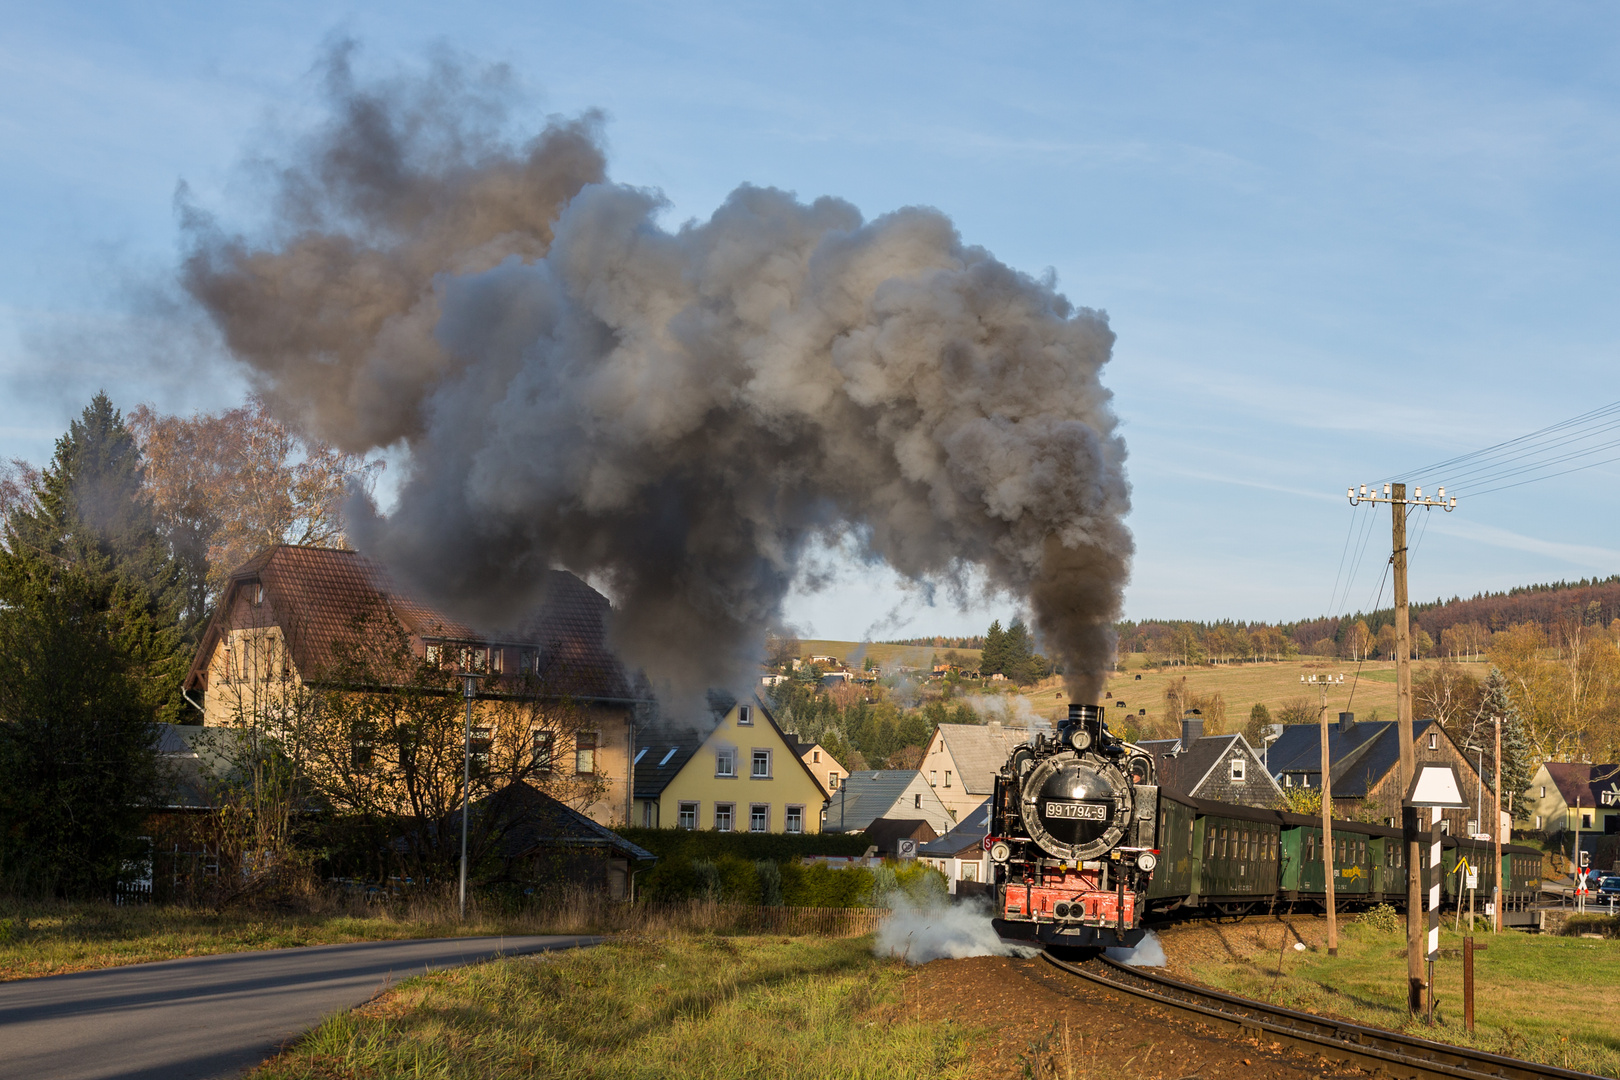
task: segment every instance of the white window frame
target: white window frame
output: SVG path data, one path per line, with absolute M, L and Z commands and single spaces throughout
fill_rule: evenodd
M 829 772 L 828 776 L 829 782 L 829 790 L 835 791 L 839 789 L 840 775 L 836 772 Z
M 555 770 L 555 733 L 545 729 L 532 729 L 530 735 L 530 750 L 533 769 L 537 775 L 549 775 Z
M 737 724 L 751 726 L 753 723 L 751 706 L 741 704 L 738 708 L 738 713 Z
M 736 778 L 736 749 L 725 749 L 715 751 L 715 778 Z
M 920 792 L 918 793 L 914 793 L 914 809 L 922 809 L 922 796 Z
M 938 775 L 936 770 L 930 770 L 929 775 L 929 787 L 937 787 Z
M 750 817 L 749 832 L 755 832 L 766 833 L 770 832 L 770 803 L 751 803 L 750 808 Z M 764 823 L 762 828 L 755 828 L 756 821 Z
M 597 754 L 601 748 L 600 732 L 595 731 L 577 732 L 575 738 L 575 776 L 598 776 L 598 767 Z M 590 739 L 590 746 L 586 748 L 580 745 L 581 739 Z M 588 764 L 588 769 L 581 769 L 582 762 Z
M 751 768 L 750 775 L 751 779 L 763 779 L 770 780 L 773 776 L 773 752 L 768 748 L 751 748 Z M 760 772 L 761 754 L 763 757 L 764 771 Z
M 790 804 L 785 807 L 784 826 L 784 832 L 791 834 L 799 834 L 804 832 L 804 806 L 800 804 Z
M 1230 762 L 1230 779 L 1234 782 L 1246 782 L 1246 760 L 1241 756 L 1234 756 Z
M 716 802 L 714 810 L 715 832 L 730 832 L 735 831 L 735 804 L 728 802 Z
M 1431 731 L 1428 736 L 1428 749 L 1434 751 L 1438 749 L 1438 743 L 1437 734 Z
M 948 789 L 952 787 L 952 772 L 949 770 L 944 770 L 944 787 Z
M 700 803 L 696 801 L 683 801 L 678 804 L 678 814 L 677 819 L 678 827 L 694 832 L 698 827 L 698 820 L 700 812 Z

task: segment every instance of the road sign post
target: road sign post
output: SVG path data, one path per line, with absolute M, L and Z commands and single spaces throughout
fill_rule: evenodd
M 1426 764 L 1416 769 L 1402 806 L 1414 812 L 1425 808 L 1430 810 L 1430 835 L 1428 889 L 1428 932 L 1425 952 L 1427 963 L 1427 993 L 1426 1018 L 1429 1026 L 1433 1026 L 1435 1001 L 1433 969 L 1439 954 L 1439 914 L 1443 868 L 1442 831 L 1441 824 L 1444 808 L 1467 809 L 1459 777 L 1454 766 L 1449 764 Z

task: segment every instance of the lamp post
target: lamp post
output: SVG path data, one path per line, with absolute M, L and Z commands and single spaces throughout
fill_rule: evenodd
M 1344 676 L 1314 675 L 1301 677 L 1302 683 L 1319 687 L 1321 700 L 1319 712 L 1321 755 L 1321 811 L 1323 842 L 1322 846 L 1325 881 L 1325 903 L 1328 922 L 1328 950 L 1330 956 L 1337 956 L 1335 867 L 1331 819 L 1331 788 L 1329 734 L 1326 716 L 1326 697 L 1330 686 L 1342 686 Z
M 473 704 L 477 694 L 478 681 L 483 675 L 464 671 L 461 675 L 463 682 L 463 695 L 465 700 L 463 804 L 461 818 L 459 889 L 459 913 L 461 921 L 465 920 L 466 891 L 468 867 L 468 821 L 470 801 L 470 738 Z

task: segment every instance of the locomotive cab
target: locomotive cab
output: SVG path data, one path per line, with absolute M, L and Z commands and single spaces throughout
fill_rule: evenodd
M 1094 954 L 1104 948 L 1135 946 L 1144 935 L 1145 896 L 1157 859 L 1158 791 L 1151 754 L 1109 733 L 1102 708 L 1094 705 L 1073 705 L 1053 738 L 1040 735 L 1016 748 L 996 778 L 987 844 L 993 868 L 996 931 L 1004 938 L 1025 940 L 1076 955 Z

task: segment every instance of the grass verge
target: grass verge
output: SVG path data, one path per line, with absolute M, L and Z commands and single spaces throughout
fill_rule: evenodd
M 512 919 L 473 917 L 463 925 L 442 905 L 424 905 L 393 912 L 364 908 L 308 914 L 284 914 L 253 911 L 210 911 L 168 906 L 117 906 L 103 902 L 23 901 L 0 899 L 0 981 L 198 955 L 363 941 L 526 932 L 537 931 Z
M 364 1009 L 332 1018 L 252 1075 L 253 1080 L 412 1076 L 445 1078 L 532 1075 L 573 1080 L 780 1077 L 890 1078 L 967 1076 L 967 1029 L 953 1022 L 920 1022 L 903 1003 L 904 966 L 872 956 L 870 938 L 834 939 L 694 936 L 632 939 L 567 953 L 507 960 L 413 978 Z
M 1252 998 L 1346 1018 L 1423 1037 L 1607 1076 L 1620 1076 L 1620 1033 L 1606 1004 L 1620 992 L 1620 941 L 1597 941 L 1506 931 L 1500 935 L 1478 934 L 1475 941 L 1488 949 L 1475 955 L 1475 1032 L 1471 1035 L 1463 1028 L 1462 937 L 1448 928 L 1441 933 L 1442 958 L 1436 963 L 1437 1023 L 1433 1029 L 1407 1016 L 1405 952 L 1402 933 L 1382 931 L 1363 921 L 1342 926 L 1337 957 L 1326 955 L 1324 919 L 1293 918 L 1282 921 L 1258 920 L 1193 932 L 1211 934 L 1219 940 L 1201 943 L 1172 936 L 1173 973 Z M 1304 953 L 1291 948 L 1297 939 L 1311 947 Z M 1282 974 L 1278 974 L 1279 951 L 1283 953 Z

